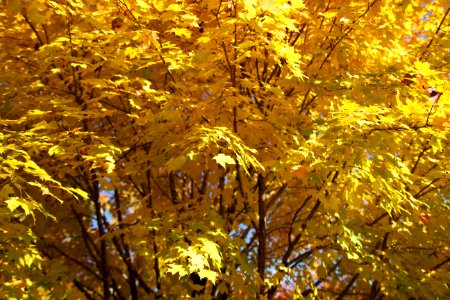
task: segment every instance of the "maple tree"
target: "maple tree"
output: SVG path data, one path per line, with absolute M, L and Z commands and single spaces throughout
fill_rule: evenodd
M 0 15 L 0 258 L 0 299 L 170 299 L 174 298 L 237 299 L 361 298 L 368 299 L 444 299 L 449 297 L 450 153 L 449 6 L 447 1 L 341 0 L 332 1 L 270 0 L 147 0 L 3 0 Z

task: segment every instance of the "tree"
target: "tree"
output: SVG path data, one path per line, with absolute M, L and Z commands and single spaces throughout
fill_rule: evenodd
M 351 1 L 218 0 L 192 1 L 158 0 L 36 1 L 2 0 L 0 72 L 0 213 L 0 299 L 150 299 L 203 298 L 207 299 L 288 298 L 440 299 L 449 298 L 449 266 L 450 128 L 448 3 L 444 1 L 355 0 Z

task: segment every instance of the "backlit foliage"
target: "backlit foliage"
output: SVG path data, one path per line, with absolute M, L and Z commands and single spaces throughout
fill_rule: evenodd
M 1 0 L 0 21 L 0 299 L 159 299 L 197 298 L 214 299 L 382 299 L 446 299 L 450 298 L 449 240 L 450 162 L 449 5 L 448 1 L 354 0 L 187 0 Z

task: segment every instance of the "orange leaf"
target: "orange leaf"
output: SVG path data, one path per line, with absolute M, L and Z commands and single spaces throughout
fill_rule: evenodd
M 298 179 L 302 179 L 305 178 L 308 173 L 308 169 L 305 167 L 301 166 L 296 168 L 293 170 L 294 177 L 295 175 Z

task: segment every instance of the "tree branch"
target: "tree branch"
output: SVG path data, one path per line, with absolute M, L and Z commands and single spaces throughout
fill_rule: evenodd
M 265 276 L 266 249 L 266 210 L 265 195 L 264 197 L 266 187 L 265 187 L 263 175 L 259 174 L 258 177 L 258 215 L 259 219 L 258 224 L 258 242 L 257 265 L 258 273 L 263 283 L 264 282 Z M 264 292 L 264 285 L 260 288 L 260 293 L 263 294 Z
M 342 300 L 344 297 L 350 290 L 352 286 L 355 282 L 359 276 L 359 273 L 355 273 L 344 289 L 339 295 L 336 299 L 337 300 Z
M 44 45 L 44 43 L 42 39 L 37 31 L 35 27 L 24 13 L 22 13 L 22 15 L 29 26 L 32 30 L 36 36 L 39 42 L 40 46 Z
M 450 6 L 446 11 L 437 28 L 435 32 L 435 37 L 438 34 L 446 18 L 450 11 Z M 431 38 L 419 60 L 421 61 L 425 56 L 427 54 L 428 50 L 429 49 L 431 45 L 434 40 L 434 36 L 433 38 Z
M 445 260 L 431 268 L 431 271 L 434 271 L 438 269 L 447 263 L 450 262 L 450 257 L 446 258 Z

